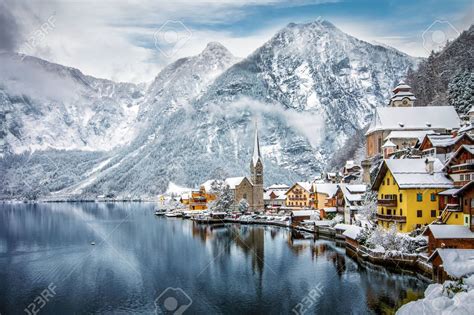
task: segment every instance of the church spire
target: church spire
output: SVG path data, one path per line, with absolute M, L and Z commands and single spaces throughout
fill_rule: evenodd
M 255 121 L 255 131 L 254 144 L 252 162 L 255 167 L 259 159 L 261 160 L 261 156 L 259 143 L 258 132 L 257 121 Z

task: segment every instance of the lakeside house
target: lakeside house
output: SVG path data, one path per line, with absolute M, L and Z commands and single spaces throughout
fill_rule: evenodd
M 337 212 L 343 214 L 344 218 L 344 223 L 349 224 L 353 224 L 355 215 L 362 207 L 363 197 L 368 187 L 364 184 L 338 184 L 338 189 L 336 193 L 336 206 Z
M 286 206 L 287 208 L 296 210 L 301 209 L 305 209 L 312 208 L 314 204 L 313 200 L 313 196 L 314 190 L 312 182 L 297 182 L 285 193 L 286 197 Z
M 270 209 L 278 210 L 285 206 L 286 204 L 286 197 L 285 193 L 287 192 L 290 187 L 286 185 L 282 184 L 275 184 L 266 188 L 264 194 L 264 201 L 265 209 Z
M 438 193 L 447 189 L 453 188 L 453 182 L 443 173 L 443 165 L 438 159 L 430 158 L 425 159 L 394 159 L 384 160 L 372 186 L 372 190 L 377 191 L 378 197 L 377 217 L 378 225 L 387 228 L 395 224 L 399 232 L 410 232 L 416 228 L 435 222 L 441 213 L 439 208 Z M 463 224 L 453 219 L 453 221 L 445 222 L 449 224 Z
M 437 248 L 451 248 L 470 249 L 474 249 L 474 232 L 468 227 L 461 225 L 432 224 L 430 224 L 426 229 L 423 234 L 423 235 L 428 237 L 428 254 L 432 254 Z
M 461 134 L 454 133 L 449 135 L 435 134 L 428 134 L 424 137 L 419 146 L 418 149 L 422 152 L 422 156 L 430 156 L 438 158 L 440 161 L 444 162 L 448 160 L 454 152 L 458 150 L 462 145 L 474 145 L 474 139 L 469 134 L 465 133 Z
M 314 184 L 315 208 L 320 210 L 320 214 L 321 218 L 327 218 L 328 214 L 337 212 L 337 203 L 336 194 L 338 190 L 338 184 L 326 183 L 317 183 Z
M 433 270 L 433 276 L 440 284 L 447 280 L 454 279 L 459 279 L 464 276 L 474 274 L 474 249 L 439 248 L 429 257 L 428 262 L 432 262 Z

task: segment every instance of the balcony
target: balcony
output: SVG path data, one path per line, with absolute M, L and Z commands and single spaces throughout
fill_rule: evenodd
M 397 199 L 378 199 L 378 204 L 379 206 L 390 207 L 397 207 Z
M 468 162 L 468 163 L 456 165 L 451 166 L 450 169 L 451 172 L 454 173 L 468 171 L 473 171 L 474 169 L 474 163 L 472 162 Z
M 388 221 L 401 223 L 405 223 L 406 221 L 406 216 L 391 215 L 387 215 L 379 214 L 377 212 L 376 217 L 377 219 L 383 221 Z

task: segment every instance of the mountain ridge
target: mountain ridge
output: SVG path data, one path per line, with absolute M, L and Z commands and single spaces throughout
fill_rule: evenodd
M 39 151 L 31 157 L 11 157 L 0 166 L 7 170 L 5 177 L 9 188 L 2 191 L 2 195 L 24 195 L 25 191 L 19 189 L 17 175 L 29 174 L 30 187 L 46 178 L 47 186 L 34 194 L 39 196 L 54 192 L 83 198 L 105 194 L 136 196 L 152 196 L 165 191 L 170 181 L 185 186 L 195 186 L 207 179 L 215 177 L 244 175 L 248 173 L 254 129 L 253 122 L 257 117 L 259 123 L 266 184 L 273 182 L 288 182 L 312 177 L 323 171 L 331 158 L 345 150 L 346 142 L 360 132 L 369 120 L 373 108 L 386 104 L 391 89 L 405 74 L 409 67 L 416 66 L 417 60 L 402 53 L 365 42 L 344 33 L 328 22 L 289 24 L 246 58 L 239 60 L 219 43 L 211 43 L 197 56 L 182 58 L 164 68 L 148 86 L 146 90 L 136 87 L 141 94 L 135 104 L 134 137 L 127 144 L 112 147 L 105 151 L 93 151 L 87 155 L 74 151 Z M 113 102 L 101 110 L 115 108 L 121 99 L 113 98 Z M 67 163 L 78 164 L 82 166 L 73 171 Z M 36 173 L 32 172 L 37 162 L 42 168 Z M 51 172 L 51 164 L 62 165 Z

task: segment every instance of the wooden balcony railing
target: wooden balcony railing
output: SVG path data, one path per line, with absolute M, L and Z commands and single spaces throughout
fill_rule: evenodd
M 378 199 L 378 204 L 379 206 L 392 207 L 397 207 L 397 199 Z
M 376 216 L 378 220 L 387 221 L 392 221 L 401 223 L 405 223 L 406 221 L 406 216 L 391 215 L 387 215 L 379 214 L 377 212 Z
M 466 171 L 470 171 L 474 170 L 474 163 L 465 163 L 467 164 L 454 165 L 450 167 L 450 171 L 454 173 L 459 172 Z

